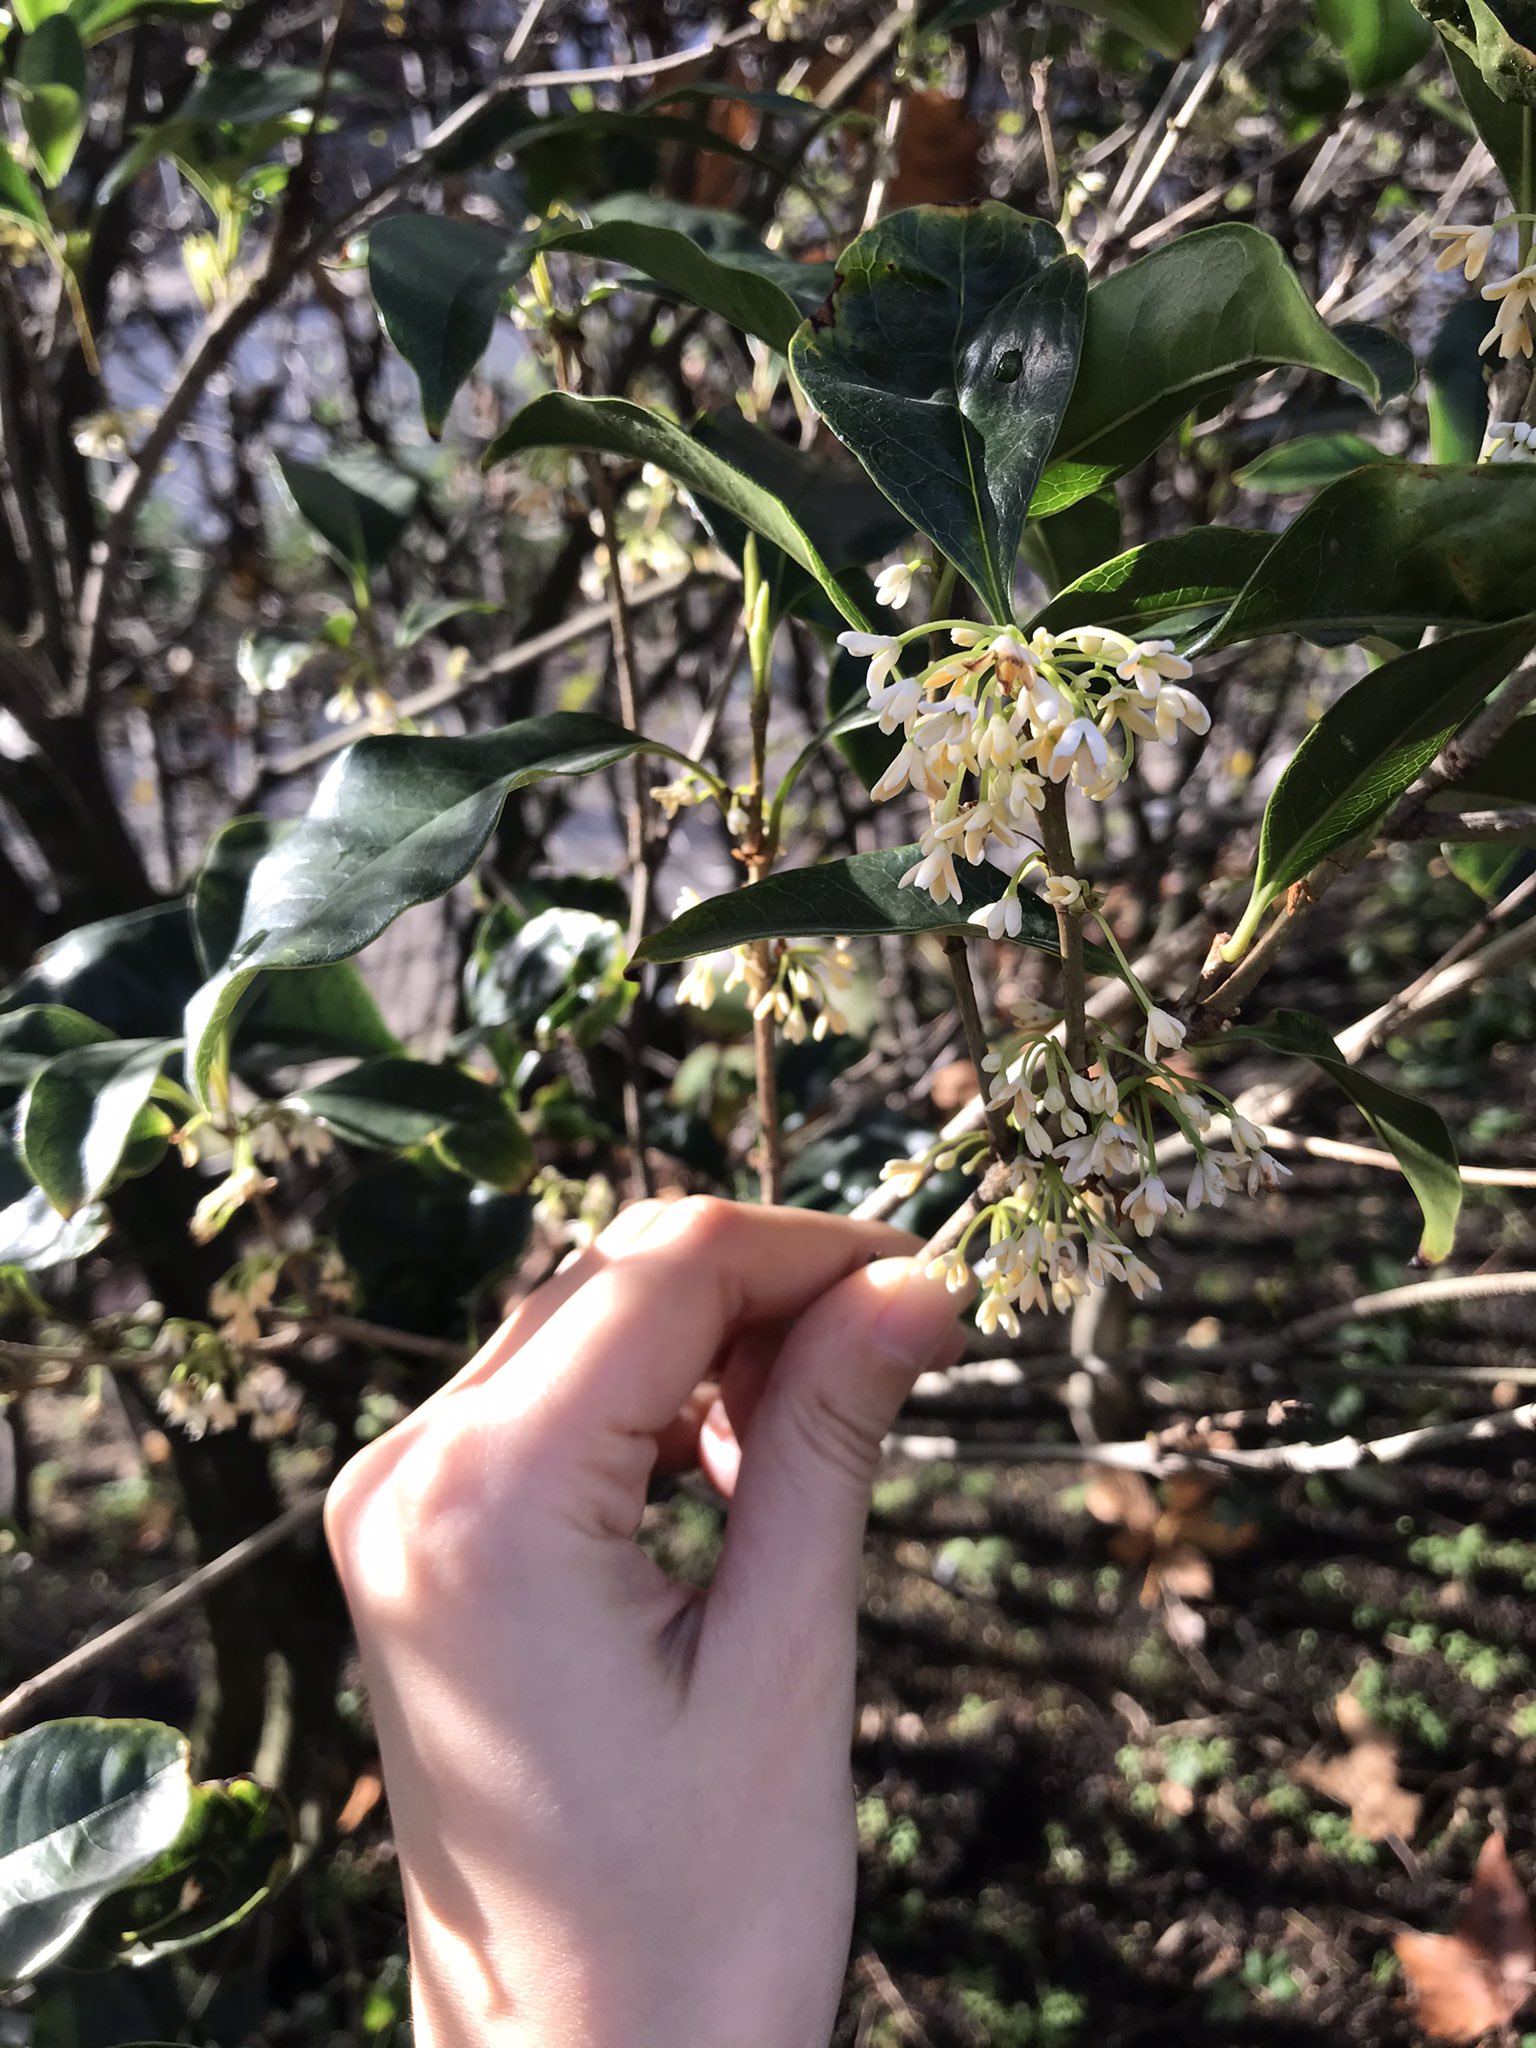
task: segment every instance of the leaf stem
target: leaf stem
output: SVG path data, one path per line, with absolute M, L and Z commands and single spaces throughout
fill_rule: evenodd
M 1062 994 L 1065 1023 L 1065 1048 L 1072 1070 L 1081 1073 L 1086 1062 L 1086 983 L 1081 916 L 1060 907 L 1057 911 L 1058 940 L 1062 964 Z M 1067 815 L 1065 784 L 1048 783 L 1040 819 L 1042 846 L 1052 875 L 1076 878 L 1077 874 Z
M 1010 1128 L 1002 1110 L 988 1101 L 986 1075 L 983 1065 L 988 1049 L 965 939 L 956 933 L 943 936 L 942 944 L 955 994 L 957 1011 L 983 1103 L 983 1119 L 994 1159 L 1004 1163 L 1012 1158 L 1015 1148 Z

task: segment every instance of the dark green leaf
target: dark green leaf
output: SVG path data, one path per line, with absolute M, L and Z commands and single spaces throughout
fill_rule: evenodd
M 68 1952 L 71 1969 L 105 1969 L 118 1962 L 138 1966 L 194 1946 L 238 1922 L 266 1898 L 287 1869 L 291 1838 L 286 1815 L 274 1795 L 248 1778 L 195 1786 L 186 1820 L 176 1841 L 131 1883 L 102 1901 Z
M 50 189 L 59 185 L 69 168 L 85 130 L 86 54 L 78 28 L 66 14 L 56 13 L 45 19 L 23 39 L 16 60 L 16 80 L 20 95 L 22 120 L 40 176 Z
M 1118 499 L 1111 487 L 1080 500 L 1049 521 L 1035 522 L 1026 527 L 1023 544 L 1023 557 L 1053 596 L 1122 552 L 1122 518 Z
M 335 454 L 319 465 L 279 456 L 277 467 L 298 513 L 343 568 L 364 581 L 389 557 L 411 518 L 419 493 L 418 483 L 373 449 L 359 449 Z
M 849 568 L 881 558 L 911 535 L 910 523 L 855 465 L 804 452 L 730 410 L 702 416 L 692 427 L 694 440 L 770 493 L 796 521 L 822 559 L 852 595 Z M 759 544 L 758 573 L 769 588 L 772 616 L 814 611 L 820 601 L 820 584 L 775 546 Z M 699 505 L 699 516 L 723 550 L 739 563 L 744 559 L 746 523 L 706 500 Z M 860 609 L 873 608 L 872 591 L 856 598 Z
M 1421 1207 L 1424 1227 L 1419 1256 L 1427 1263 L 1440 1263 L 1451 1251 L 1463 1192 L 1456 1149 L 1442 1116 L 1430 1106 L 1364 1074 L 1345 1061 L 1324 1025 L 1306 1012 L 1282 1010 L 1258 1025 L 1235 1028 L 1227 1037 L 1246 1038 L 1281 1053 L 1309 1059 L 1353 1101 L 1382 1145 L 1394 1155 Z
M 1272 446 L 1234 473 L 1233 482 L 1250 491 L 1262 494 L 1309 492 L 1325 486 L 1361 466 L 1393 460 L 1358 434 L 1339 432 L 1310 434 Z
M 1489 413 L 1488 383 L 1479 345 L 1490 324 L 1488 309 L 1481 299 L 1467 299 L 1453 306 L 1438 330 L 1427 364 L 1426 382 L 1431 458 L 1437 464 L 1475 464 L 1480 455 Z
M 268 63 L 249 67 L 215 64 L 203 70 L 177 110 L 176 120 L 189 124 L 257 125 L 295 113 L 318 98 L 324 81 L 314 68 Z
M 150 1039 L 83 1044 L 60 1054 L 35 1074 L 18 1112 L 17 1135 L 22 1162 L 59 1213 L 68 1218 L 105 1193 L 116 1175 L 137 1122 L 177 1041 Z
M 1277 243 L 1254 228 L 1234 222 L 1196 231 L 1149 253 L 1093 287 L 1088 296 L 1085 337 L 1077 384 L 1031 511 L 1039 518 L 1058 511 L 1140 462 L 1190 411 L 1226 397 L 1259 374 L 1288 365 L 1312 369 L 1359 388 L 1376 403 L 1382 396 L 1377 370 L 1322 323 Z
M 531 447 L 560 446 L 621 455 L 656 465 L 691 493 L 715 502 L 783 551 L 816 579 L 843 617 L 854 627 L 867 627 L 867 620 L 838 582 L 804 530 L 775 496 L 666 418 L 620 399 L 584 399 L 561 393 L 548 393 L 521 409 L 484 457 L 487 467 Z
M 68 0 L 17 0 L 14 10 L 16 25 L 26 34 L 31 34 L 45 21 L 55 15 L 68 11 Z
M 528 210 L 543 214 L 558 198 L 582 202 L 623 187 L 642 188 L 655 182 L 660 153 L 667 146 L 724 155 L 756 169 L 777 168 L 763 152 L 745 149 L 704 122 L 670 114 L 598 107 L 541 118 L 532 116 L 524 104 L 505 99 L 489 106 L 436 154 L 438 172 L 455 175 L 503 155 L 511 156 L 526 183 Z
M 97 1023 L 67 1006 L 38 1004 L 0 1013 L 0 1109 L 9 1108 L 24 1090 L 35 1073 L 57 1055 L 72 1048 L 111 1039 L 112 1034 Z
M 295 1092 L 287 1103 L 319 1121 L 342 1140 L 372 1149 L 400 1153 L 430 1150 L 451 1167 L 506 1192 L 518 1192 L 533 1171 L 533 1148 L 501 1090 L 451 1065 L 435 1065 L 398 1056 L 367 1061 L 346 1074 Z
M 1056 230 L 990 202 L 975 208 L 915 207 L 893 215 L 858 237 L 839 258 L 837 284 L 826 308 L 798 331 L 790 350 L 794 371 L 811 402 L 891 499 L 961 569 L 999 620 L 1012 617 L 1012 578 L 1030 499 L 1073 388 L 1082 333 L 1086 273 L 1078 259 L 1064 256 Z
M 827 861 L 812 867 L 776 872 L 758 883 L 701 902 L 644 940 L 635 961 L 670 963 L 764 939 L 969 930 L 970 913 L 995 902 L 1004 894 L 1008 877 L 990 865 L 959 867 L 963 902 L 937 905 L 923 889 L 900 887 L 900 877 L 921 858 L 915 845 Z M 1057 917 L 1040 899 L 1026 892 L 1020 899 L 1024 922 L 1018 943 L 1054 954 L 1058 953 Z M 1089 946 L 1095 972 L 1117 973 L 1113 956 Z
M 1417 366 L 1412 350 L 1392 333 L 1369 322 L 1341 321 L 1329 330 L 1333 336 L 1351 350 L 1376 377 L 1378 408 L 1393 399 L 1406 396 L 1417 382 Z
M 1240 528 L 1205 527 L 1136 547 L 1095 568 L 1061 591 L 1031 623 L 1059 632 L 1078 626 L 1101 625 L 1144 637 L 1155 629 L 1178 634 L 1205 625 L 1224 612 L 1274 544 L 1274 535 Z M 1060 522 L 1053 518 L 1043 530 L 1050 534 Z
M 632 219 L 546 233 L 539 246 L 549 251 L 584 255 L 629 265 L 688 300 L 783 353 L 802 318 L 802 309 L 775 275 L 785 259 L 741 260 L 733 250 L 711 255 L 686 235 L 671 229 Z
M 633 992 L 625 977 L 627 947 L 625 929 L 613 920 L 578 908 L 552 907 L 518 924 L 502 907 L 490 913 L 479 931 L 465 997 L 472 1022 L 482 1030 L 509 1028 L 527 1042 L 548 1048 L 566 1033 L 583 1049 L 595 1044 L 627 1008 Z
M 1267 632 L 1294 632 L 1335 640 L 1372 636 L 1401 637 L 1433 624 L 1472 625 L 1508 620 L 1536 609 L 1536 552 L 1528 543 L 1536 521 L 1536 469 L 1515 464 L 1449 468 L 1393 464 L 1360 468 L 1321 492 L 1280 537 L 1209 641 L 1223 646 Z
M 187 1740 L 178 1731 L 149 1722 L 72 1719 L 43 1724 L 0 1744 L 0 1981 L 23 1981 L 63 1955 L 98 1905 L 166 1852 L 182 1830 L 192 1799 Z
M 0 1012 L 37 1004 L 66 1006 L 99 1022 L 108 1034 L 123 1037 L 173 1036 L 179 1033 L 184 1004 L 201 979 L 185 905 L 175 902 L 82 926 L 41 950 L 30 970 L 0 996 Z
M 45 208 L 31 181 L 7 147 L 0 145 L 0 218 L 8 218 L 33 231 L 40 231 L 45 239 L 50 238 L 48 218 Z
M 1321 718 L 1301 744 L 1269 800 L 1263 821 L 1249 917 L 1254 916 L 1331 852 L 1376 826 L 1456 731 L 1536 643 L 1536 616 L 1513 623 L 1459 633 L 1386 662 L 1353 686 Z
M 1344 61 L 1353 91 L 1364 96 L 1392 85 L 1425 56 L 1433 42 L 1433 32 L 1410 0 L 1313 0 L 1318 24 Z
M 594 224 L 606 227 L 628 223 L 669 230 L 681 235 L 721 263 L 752 271 L 773 282 L 797 305 L 802 315 L 816 311 L 833 285 L 834 267 L 830 262 L 800 260 L 779 250 L 766 247 L 756 230 L 738 214 L 643 191 L 631 191 L 592 203 L 585 210 Z
M 1536 208 L 1536 114 L 1530 106 L 1497 94 L 1485 81 L 1473 56 L 1460 46 L 1447 40 L 1446 51 L 1457 89 L 1478 133 L 1496 162 L 1516 207 L 1524 212 Z
M 378 223 L 369 234 L 368 275 L 374 301 L 390 341 L 418 376 L 424 417 L 429 433 L 439 436 L 455 395 L 488 348 L 498 313 L 512 285 L 527 269 L 531 244 L 480 222 L 402 213 Z
M 1441 851 L 1451 872 L 1486 904 L 1496 900 L 1504 882 L 1521 858 L 1519 846 L 1510 841 L 1450 843 L 1442 845 Z
M 7 1140 L 0 1135 L 0 1266 L 12 1265 L 36 1272 L 87 1256 L 107 1235 L 111 1220 L 104 1208 L 94 1205 L 65 1220 L 25 1172 Z
M 361 740 L 341 755 L 323 779 L 307 817 L 256 864 L 250 876 L 241 922 L 224 967 L 199 990 L 187 1009 L 189 1064 L 195 1090 L 204 1099 L 223 1032 L 258 971 L 317 967 L 348 959 L 377 937 L 403 910 L 443 894 L 467 873 L 491 834 L 508 793 L 548 774 L 585 774 L 623 759 L 647 743 L 623 728 L 586 714 L 556 713 L 470 737 L 440 739 L 388 734 Z
M 1536 0 L 1416 0 L 1421 12 L 1437 25 L 1449 46 L 1472 62 L 1491 93 L 1502 101 L 1527 105 L 1536 104 Z
M 473 1184 L 429 1157 L 423 1161 L 397 1159 L 363 1170 L 343 1192 L 334 1213 L 337 1244 L 359 1284 L 358 1312 L 391 1328 L 441 1335 L 461 1330 L 473 1342 L 476 1300 L 494 1278 L 514 1268 L 527 1242 L 533 1203 L 528 1195 L 508 1196 Z

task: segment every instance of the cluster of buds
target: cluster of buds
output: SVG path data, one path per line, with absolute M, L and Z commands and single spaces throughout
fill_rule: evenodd
M 1536 308 L 1536 262 L 1524 260 L 1512 275 L 1482 285 L 1482 298 L 1496 304 L 1494 324 L 1480 345 L 1480 354 L 1496 346 L 1501 359 L 1531 358 L 1536 349 L 1530 317 Z M 1497 232 L 1531 217 L 1510 213 L 1487 225 L 1452 223 L 1431 229 L 1431 238 L 1443 245 L 1436 255 L 1435 270 L 1442 271 L 1460 265 L 1468 282 L 1475 282 L 1484 274 Z
M 935 630 L 931 625 L 891 637 L 850 631 L 839 636 L 842 647 L 869 662 L 865 686 L 882 732 L 903 734 L 901 750 L 871 792 L 877 800 L 894 798 L 909 786 L 929 800 L 930 821 L 921 838 L 921 858 L 900 881 L 924 889 L 940 904 L 963 899 L 955 862 L 990 863 L 1009 872 L 1009 901 L 1041 855 L 1030 835 L 1050 784 L 1067 784 L 1094 800 L 1109 798 L 1129 774 L 1139 742 L 1173 742 L 1183 727 L 1202 734 L 1211 724 L 1203 704 L 1183 686 L 1192 669 L 1167 640 L 1136 641 L 1108 628 L 1086 627 L 1055 634 L 1040 627 L 1032 635 L 943 621 L 955 650 L 914 677 L 901 677 L 897 666 L 907 644 Z
M 1182 1048 L 1184 1027 L 1137 988 L 1145 1010 L 1143 1037 L 1133 1046 L 1103 1027 L 1094 1027 L 1082 1068 L 1074 1069 L 1048 1016 L 1033 1016 L 986 1056 L 983 1076 L 990 1109 L 1000 1112 L 1020 1142 L 1005 1192 L 980 1210 L 956 1246 L 929 1267 L 957 1290 L 969 1283 L 973 1254 L 981 1292 L 975 1320 L 983 1334 L 1019 1335 L 1021 1316 L 1033 1310 L 1065 1312 L 1090 1289 L 1118 1281 L 1139 1299 L 1160 1290 L 1159 1276 L 1136 1248 L 1171 1217 L 1224 1202 L 1229 1192 L 1257 1193 L 1280 1186 L 1288 1171 L 1264 1149 L 1264 1134 L 1216 1090 L 1170 1067 L 1162 1055 Z M 906 1193 L 932 1168 L 960 1164 L 979 1172 L 987 1160 L 987 1139 L 979 1133 L 944 1141 L 921 1159 L 892 1161 L 883 1174 Z M 1184 1135 L 1195 1159 L 1180 1196 L 1164 1179 L 1157 1162 L 1158 1121 Z M 1218 1146 L 1210 1137 L 1217 1116 L 1226 1119 L 1228 1140 Z
M 777 938 L 754 945 L 725 949 L 692 959 L 678 983 L 678 1002 L 704 1009 L 711 1008 L 722 995 L 742 989 L 755 1019 L 771 1017 L 788 1043 L 801 1045 L 808 1037 L 817 1042 L 850 1029 L 843 1005 L 854 979 L 855 963 L 845 938 L 819 942 Z M 694 892 L 685 888 L 678 897 L 677 914 L 693 907 L 699 900 Z
M 1523 421 L 1491 421 L 1486 432 L 1484 459 L 1492 463 L 1536 460 L 1536 427 Z

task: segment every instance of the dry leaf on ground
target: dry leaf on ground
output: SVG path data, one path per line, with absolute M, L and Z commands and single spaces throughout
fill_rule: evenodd
M 1449 1936 L 1406 1932 L 1395 1938 L 1394 1947 L 1407 1981 L 1417 2023 L 1433 2038 L 1467 2044 L 1509 2024 L 1536 1988 L 1536 1935 L 1526 1894 L 1510 1863 L 1501 1834 L 1491 1834 L 1482 1847 L 1474 1875 L 1459 1904 L 1454 1930 Z

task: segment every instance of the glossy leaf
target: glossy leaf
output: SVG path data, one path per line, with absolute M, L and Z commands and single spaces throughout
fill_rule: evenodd
M 401 213 L 376 224 L 368 238 L 368 278 L 374 302 L 391 343 L 417 375 L 428 433 L 439 437 L 454 397 L 489 346 L 497 316 L 512 286 L 528 267 L 530 245 L 482 222 Z
M 1053 595 L 1123 552 L 1121 508 L 1112 486 L 1082 499 L 1049 521 L 1034 521 L 1026 527 L 1022 549 L 1023 557 Z
M 86 54 L 78 28 L 66 14 L 54 14 L 40 22 L 33 32 L 23 37 L 16 60 L 16 83 L 20 97 L 22 121 L 40 177 L 49 188 L 58 187 L 67 172 L 86 129 Z
M 830 860 L 812 867 L 779 871 L 756 883 L 701 902 L 644 940 L 635 959 L 666 964 L 762 939 L 962 931 L 982 936 L 968 921 L 972 912 L 997 901 L 1004 893 L 1008 877 L 991 865 L 959 866 L 963 902 L 937 905 L 924 890 L 900 887 L 900 878 L 921 856 L 915 845 Z M 1024 925 L 1017 943 L 1058 954 L 1056 913 L 1027 891 L 1021 898 Z M 1095 972 L 1116 973 L 1113 957 L 1090 945 Z
M 1416 0 L 1420 9 L 1439 29 L 1448 44 L 1473 63 L 1490 92 L 1500 100 L 1525 105 L 1536 104 L 1536 0 Z
M 1426 365 L 1426 395 L 1428 408 L 1431 458 L 1437 464 L 1475 464 L 1479 458 L 1489 416 L 1489 392 L 1479 345 L 1491 322 L 1488 307 L 1479 297 L 1454 304 L 1439 328 Z
M 155 1723 L 81 1718 L 45 1723 L 0 1744 L 0 1982 L 21 1982 L 64 1955 L 97 1906 L 171 1847 L 184 1825 L 192 1798 L 186 1737 Z
M 482 1030 L 510 1029 L 528 1043 L 549 1048 L 567 1034 L 580 1048 L 591 1048 L 623 1014 L 634 994 L 624 975 L 627 948 L 625 928 L 612 919 L 581 909 L 553 906 L 507 929 L 509 915 L 502 906 L 490 913 L 477 934 L 472 970 L 466 982 L 466 1003 L 473 1023 Z
M 247 1777 L 194 1786 L 188 1813 L 175 1842 L 132 1881 L 103 1900 L 69 1950 L 69 1966 L 75 1970 L 104 1969 L 118 1963 L 137 1967 L 190 1948 L 240 1921 L 268 1896 L 288 1866 L 292 1836 L 286 1814 L 274 1795 Z
M 6 1137 L 0 1135 L 0 1266 L 13 1265 L 29 1271 L 40 1271 L 87 1256 L 108 1234 L 111 1219 L 103 1207 L 94 1204 L 65 1220 L 22 1167 Z
M 1261 831 L 1252 902 L 1262 908 L 1331 853 L 1376 826 L 1456 731 L 1536 643 L 1536 616 L 1513 623 L 1456 634 L 1387 662 L 1355 684 L 1323 716 L 1305 737 L 1268 802 Z
M 224 965 L 188 1003 L 187 1034 L 192 1085 L 203 1100 L 223 1035 L 259 971 L 318 967 L 350 959 L 406 909 L 442 895 L 468 872 L 493 830 L 509 792 L 547 775 L 588 773 L 619 761 L 646 744 L 636 735 L 603 719 L 575 713 L 553 713 L 473 736 L 441 739 L 389 734 L 360 740 L 337 759 L 320 784 L 308 815 L 253 866 L 237 931 Z
M 1306 1012 L 1283 1010 L 1257 1025 L 1236 1027 L 1226 1037 L 1249 1039 L 1277 1052 L 1309 1059 L 1356 1104 L 1379 1142 L 1395 1156 L 1420 1206 L 1424 1222 L 1419 1257 L 1427 1263 L 1439 1263 L 1451 1252 L 1462 1198 L 1462 1188 L 1456 1147 L 1442 1116 L 1429 1105 L 1363 1073 L 1345 1061 L 1325 1025 Z
M 722 264 L 751 271 L 771 281 L 798 306 L 801 316 L 814 312 L 830 291 L 836 270 L 832 262 L 805 261 L 763 243 L 757 230 L 738 214 L 646 191 L 629 191 L 593 202 L 583 210 L 593 224 L 608 227 L 629 224 L 665 229 L 681 235 Z M 698 89 L 714 98 L 722 89 L 712 83 Z M 794 102 L 823 118 L 808 102 Z M 728 93 L 730 97 L 755 98 L 750 94 Z
M 1466 626 L 1509 620 L 1536 609 L 1536 557 L 1528 538 L 1536 523 L 1536 468 L 1516 464 L 1446 468 L 1396 464 L 1361 468 L 1320 493 L 1280 537 L 1209 641 L 1225 646 L 1262 633 L 1296 632 L 1326 639 L 1412 635 L 1432 624 Z
M 631 266 L 696 305 L 783 352 L 801 321 L 804 310 L 784 288 L 775 273 L 784 261 L 754 261 L 749 251 L 744 261 L 730 247 L 711 254 L 682 232 L 634 219 L 556 231 L 543 237 L 540 246 L 551 252 L 584 255 Z
M 279 456 L 277 466 L 297 512 L 344 570 L 365 580 L 383 564 L 398 543 L 414 511 L 419 493 L 418 483 L 372 449 L 358 449 L 329 456 L 317 464 Z
M 1456 43 L 1446 39 L 1445 49 L 1460 97 L 1476 129 L 1497 164 L 1516 208 L 1529 212 L 1536 208 L 1536 112 L 1527 104 L 1500 96 L 1485 80 L 1474 57 Z
M 51 238 L 47 212 L 30 179 L 7 147 L 0 143 L 0 218 L 10 219 L 46 239 Z
M 185 906 L 178 901 L 82 926 L 40 950 L 31 967 L 0 998 L 0 1009 L 7 1012 L 37 1004 L 67 1006 L 98 1022 L 109 1035 L 124 1037 L 178 1034 L 183 1006 L 200 978 Z
M 492 445 L 485 458 L 486 467 L 532 447 L 558 446 L 619 455 L 654 464 L 693 494 L 723 507 L 805 569 L 822 587 L 842 617 L 858 628 L 868 624 L 863 614 L 841 586 L 803 528 L 774 495 L 665 417 L 620 399 L 584 399 L 561 393 L 546 393 L 519 412 Z
M 997 619 L 1011 618 L 1013 573 L 1030 500 L 1072 392 L 1083 331 L 1086 274 L 1079 259 L 1065 256 L 1056 230 L 990 202 L 972 209 L 922 206 L 896 213 L 856 238 L 838 259 L 838 282 L 825 308 L 797 332 L 789 353 L 795 374 L 812 404 L 914 526 L 928 534 L 971 582 Z
M 320 1122 L 338 1138 L 371 1149 L 400 1153 L 429 1150 L 451 1167 L 506 1192 L 518 1192 L 529 1180 L 534 1166 L 531 1143 L 500 1089 L 455 1068 L 397 1056 L 368 1061 L 343 1075 L 297 1091 L 287 1099 L 292 1106 Z
M 139 1118 L 177 1041 L 149 1038 L 80 1045 L 59 1055 L 34 1076 L 18 1112 L 17 1133 L 22 1162 L 59 1213 L 68 1218 L 105 1193 L 116 1175 Z
M 1235 472 L 1232 480 L 1246 490 L 1261 494 L 1278 494 L 1314 491 L 1367 464 L 1390 462 L 1392 458 L 1357 433 L 1341 432 L 1304 435 L 1272 446 Z
M 269 983 L 250 1013 L 235 1048 L 236 1067 L 289 1065 L 313 1059 L 369 1056 L 400 1051 L 399 1042 L 386 1023 L 370 988 L 351 960 L 343 960 Z M 253 873 L 259 864 L 298 828 L 294 822 L 253 817 L 233 820 L 214 834 L 188 900 L 202 980 L 222 969 L 239 940 Z
M 1095 285 L 1088 295 L 1084 347 L 1076 386 L 1032 509 L 1037 518 L 1059 511 L 1143 459 L 1190 411 L 1222 399 L 1265 371 L 1288 366 L 1313 369 L 1362 390 L 1375 403 L 1383 396 L 1378 370 L 1322 322 L 1280 248 L 1269 236 L 1234 222 L 1196 231 L 1149 253 Z
M 1505 881 L 1521 859 L 1520 847 L 1512 841 L 1448 843 L 1442 845 L 1441 852 L 1449 870 L 1483 902 L 1490 903 L 1497 899 Z
M 1425 56 L 1433 43 L 1433 32 L 1410 0 L 1314 0 L 1314 11 L 1320 28 L 1344 61 L 1353 92 L 1366 96 L 1393 84 Z
M 0 1013 L 0 1109 L 8 1108 L 21 1094 L 37 1071 L 58 1055 L 73 1048 L 109 1040 L 113 1035 L 93 1020 L 63 1005 L 36 1004 Z
M 1275 543 L 1273 534 L 1238 528 L 1204 527 L 1128 550 L 1092 570 L 1059 592 L 1030 623 L 1061 632 L 1075 626 L 1103 625 L 1136 635 L 1177 635 L 1202 628 L 1223 615 Z M 1050 533 L 1060 521 L 1047 521 L 1043 531 Z
M 803 451 L 730 410 L 702 416 L 691 428 L 694 440 L 772 494 L 798 524 L 822 560 L 838 575 L 840 587 L 864 610 L 874 609 L 872 587 L 856 590 L 858 579 L 846 573 L 854 567 L 880 558 L 911 537 L 911 524 L 853 463 Z M 770 610 L 776 619 L 790 612 L 825 612 L 825 597 L 816 579 L 776 547 L 759 542 L 758 570 L 769 591 Z M 720 547 L 740 564 L 743 560 L 748 527 L 740 518 L 704 500 L 698 514 Z

